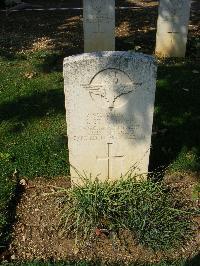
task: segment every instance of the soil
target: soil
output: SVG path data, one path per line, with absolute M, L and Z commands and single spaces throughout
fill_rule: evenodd
M 200 226 L 200 221 L 199 217 L 192 218 L 197 222 L 195 230 L 196 233 L 191 240 L 184 244 L 184 247 L 176 251 L 170 251 L 167 253 L 159 252 L 155 253 L 140 245 L 126 232 L 122 232 L 122 240 L 116 240 L 115 245 L 107 236 L 95 237 L 93 242 L 88 243 L 84 243 L 84 246 L 78 250 L 74 250 L 74 239 L 61 234 L 59 230 L 59 224 L 61 207 L 60 198 L 55 192 L 54 186 L 69 187 L 69 179 L 61 177 L 51 181 L 39 178 L 33 181 L 25 182 L 24 187 L 25 191 L 17 208 L 16 224 L 13 227 L 13 239 L 9 249 L 9 259 L 16 260 L 32 260 L 36 259 L 41 260 L 71 260 L 75 259 L 98 260 L 109 262 L 156 262 L 161 259 L 167 259 L 190 258 L 196 255 L 200 250 L 200 236 L 198 233 Z M 63 57 L 83 52 L 83 42 L 82 11 L 43 11 L 39 12 L 33 11 L 24 11 L 8 14 L 0 11 L 0 55 L 6 57 L 8 52 L 13 55 L 27 51 L 37 51 L 45 49 L 49 49 L 53 51 L 59 51 Z M 138 7 L 137 9 L 125 10 L 116 10 L 116 50 L 133 50 L 136 46 L 139 51 L 151 54 L 154 52 L 155 43 L 157 12 L 158 14 L 158 1 L 144 0 L 125 0 L 123 1 L 116 1 L 117 6 L 127 6 Z M 181 200 L 188 206 L 196 207 L 200 202 L 191 200 L 192 189 L 196 183 L 196 177 L 187 175 L 166 176 L 166 181 L 172 193 Z M 192 2 L 191 20 L 189 26 L 188 47 L 188 56 L 196 56 L 197 52 L 196 45 L 200 37 L 200 25 L 199 18 L 200 2 L 196 0 Z M 40 5 L 46 7 L 81 7 L 82 1 L 71 1 L 39 0 L 29 1 L 24 1 Z M 53 193 L 51 196 L 43 193 Z M 127 243 L 124 242 L 123 236 Z M 4 253 L 2 258 L 5 259 Z M 62 68 L 62 61 L 60 65 Z
M 17 208 L 16 216 L 17 222 L 13 226 L 13 240 L 9 247 L 10 259 L 20 261 L 42 260 L 46 261 L 73 260 L 99 261 L 109 263 L 122 263 L 136 262 L 140 263 L 157 262 L 164 259 L 172 260 L 191 258 L 198 254 L 200 250 L 200 236 L 199 232 L 200 226 L 200 217 L 193 217 L 193 221 L 195 221 L 194 234 L 180 249 L 166 252 L 155 252 L 137 243 L 136 239 L 130 236 L 128 232 L 122 231 L 120 235 L 120 239 L 116 238 L 114 241 L 104 234 L 98 236 L 94 231 L 94 238 L 87 242 L 82 243 L 77 249 L 74 245 L 75 239 L 65 235 L 59 227 L 59 222 L 61 217 L 62 203 L 63 195 L 58 193 L 56 187 L 63 187 L 67 189 L 70 185 L 69 178 L 65 177 L 49 181 L 39 178 L 33 181 L 21 181 L 25 189 L 20 202 Z M 191 199 L 193 188 L 197 183 L 197 177 L 190 175 L 184 175 L 179 174 L 171 176 L 166 176 L 165 181 L 172 194 L 183 203 L 188 208 L 196 208 L 200 207 L 200 201 Z
M 61 11 L 25 11 L 15 12 L 8 14 L 0 11 L 0 54 L 6 56 L 5 51 L 15 53 L 27 51 L 35 51 L 45 49 L 60 51 L 63 57 L 83 52 L 83 38 L 82 15 L 82 10 L 69 10 Z M 154 53 L 156 34 L 156 27 L 158 12 L 158 1 L 144 0 L 126 0 L 122 1 L 116 1 L 116 6 L 124 6 L 137 7 L 133 9 L 124 10 L 116 9 L 116 50 L 135 50 L 150 54 Z M 189 26 L 187 57 L 196 56 L 198 51 L 200 34 L 200 23 L 199 18 L 200 2 L 197 0 L 192 1 L 191 18 Z M 82 7 L 82 1 L 73 0 L 63 1 L 58 1 L 52 0 L 50 1 L 34 0 L 29 2 L 36 5 L 40 5 L 45 8 L 52 7 Z

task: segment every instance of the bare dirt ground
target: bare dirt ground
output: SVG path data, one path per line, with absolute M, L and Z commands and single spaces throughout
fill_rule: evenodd
M 155 253 L 137 244 L 135 240 L 124 234 L 129 244 L 128 249 L 122 240 L 116 242 L 114 246 L 110 239 L 106 238 L 97 238 L 93 243 L 89 243 L 75 254 L 73 249 L 74 245 L 74 239 L 70 239 L 60 234 L 58 228 L 61 206 L 58 197 L 43 196 L 44 192 L 53 192 L 53 186 L 69 186 L 69 181 L 64 178 L 60 178 L 52 181 L 46 181 L 42 179 L 38 179 L 34 181 L 29 181 L 25 187 L 25 191 L 17 208 L 17 221 L 13 228 L 13 241 L 10 246 L 9 253 L 9 258 L 16 260 L 27 260 L 40 259 L 49 260 L 80 259 L 95 260 L 99 259 L 109 262 L 127 262 L 131 261 L 140 262 L 156 262 L 163 258 L 177 259 L 178 258 L 190 258 L 196 255 L 200 249 L 200 237 L 198 233 L 200 222 L 197 218 L 197 233 L 192 240 L 185 244 L 183 248 L 177 252 L 161 253 Z M 83 52 L 83 40 L 82 11 L 72 10 L 74 11 L 43 11 L 39 12 L 35 11 L 23 11 L 11 14 L 7 16 L 5 12 L 0 12 L 0 55 L 6 57 L 8 52 L 14 55 L 26 51 L 38 51 L 46 49 L 54 51 L 59 51 L 63 57 Z M 117 6 L 127 6 L 138 7 L 137 9 L 123 10 L 116 10 L 116 50 L 134 50 L 135 46 L 139 46 L 139 51 L 151 54 L 154 53 L 158 7 L 158 1 L 142 0 L 116 1 Z M 197 57 L 197 50 L 196 43 L 199 42 L 200 34 L 200 25 L 199 18 L 200 2 L 197 0 L 192 3 L 191 19 L 189 29 L 187 56 Z M 180 197 L 185 197 L 187 204 L 191 204 L 191 191 L 196 181 L 192 178 L 182 178 L 178 177 L 173 179 L 173 183 L 169 177 L 168 180 L 169 184 L 174 192 L 179 191 Z M 72 1 L 38 0 L 28 1 L 25 1 L 45 7 L 81 7 L 82 1 Z
M 192 217 L 195 222 L 195 233 L 190 241 L 184 244 L 182 248 L 178 250 L 173 250 L 166 252 L 154 252 L 138 244 L 136 240 L 130 236 L 127 232 L 122 232 L 122 237 L 113 241 L 108 237 L 104 235 L 99 237 L 94 234 L 94 239 L 83 243 L 78 250 L 74 248 L 74 239 L 67 236 L 59 229 L 59 224 L 62 206 L 62 194 L 55 193 L 55 187 L 69 187 L 69 178 L 59 178 L 51 181 L 46 181 L 43 179 L 38 179 L 34 181 L 30 181 L 25 184 L 25 191 L 17 208 L 17 221 L 13 228 L 13 241 L 10 246 L 10 257 L 14 260 L 21 261 L 42 260 L 46 261 L 50 260 L 54 261 L 63 260 L 80 260 L 84 259 L 88 261 L 94 261 L 99 260 L 103 262 L 117 263 L 121 262 L 125 263 L 134 262 L 144 263 L 149 262 L 157 262 L 163 259 L 174 259 L 191 258 L 198 254 L 200 250 L 200 236 L 199 232 L 200 226 L 200 217 Z M 192 191 L 196 182 L 196 176 L 191 176 L 176 175 L 166 177 L 166 182 L 169 188 L 176 198 L 179 197 L 185 205 L 192 207 L 198 207 L 200 202 L 191 200 Z

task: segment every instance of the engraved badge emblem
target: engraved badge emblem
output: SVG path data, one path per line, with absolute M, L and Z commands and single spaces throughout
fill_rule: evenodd
M 136 87 L 141 85 L 141 83 L 134 83 L 126 73 L 118 69 L 107 68 L 99 72 L 93 77 L 88 85 L 84 85 L 84 86 L 88 91 L 92 100 L 102 108 L 107 109 L 109 108 L 111 111 L 115 108 L 120 108 L 124 106 L 128 101 L 129 97 L 129 94 L 133 93 L 135 91 Z

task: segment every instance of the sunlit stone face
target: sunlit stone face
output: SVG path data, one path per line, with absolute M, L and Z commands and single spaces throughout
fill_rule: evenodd
M 115 51 L 115 0 L 83 0 L 83 13 L 84 35 L 84 52 L 107 51 Z
M 187 38 L 188 30 L 188 26 L 190 14 L 190 0 L 160 0 L 159 13 L 157 25 L 156 50 L 156 54 L 160 56 L 169 57 L 185 57 Z
M 84 171 L 89 175 L 91 174 L 94 179 L 97 176 L 102 179 L 116 179 L 133 169 L 135 173 L 147 173 L 148 167 L 152 128 L 155 90 L 156 72 L 156 66 L 153 57 L 140 54 L 125 52 L 105 52 L 103 53 L 94 53 L 66 58 L 64 62 L 65 92 L 65 101 L 67 117 L 68 138 L 69 150 L 69 157 L 71 165 L 82 172 Z M 71 171 L 71 175 L 74 180 L 79 177 L 72 166 Z

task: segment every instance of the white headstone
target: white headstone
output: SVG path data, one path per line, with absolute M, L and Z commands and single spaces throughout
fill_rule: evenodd
M 83 0 L 83 15 L 84 37 L 84 52 L 109 51 L 115 51 L 115 0 Z
M 190 15 L 190 0 L 160 0 L 158 21 L 157 24 L 156 48 L 156 55 L 164 57 L 185 57 L 187 39 L 189 19 Z
M 102 179 L 116 179 L 130 170 L 133 169 L 135 173 L 147 173 L 148 169 L 153 117 L 155 88 L 156 86 L 156 65 L 153 57 L 145 55 L 128 52 L 104 52 L 96 53 L 86 54 L 65 58 L 64 63 L 65 103 L 66 108 L 69 158 L 70 164 L 82 173 L 84 171 L 89 175 L 91 174 L 94 179 L 97 176 Z M 71 175 L 73 179 L 78 177 L 76 171 L 71 167 Z

